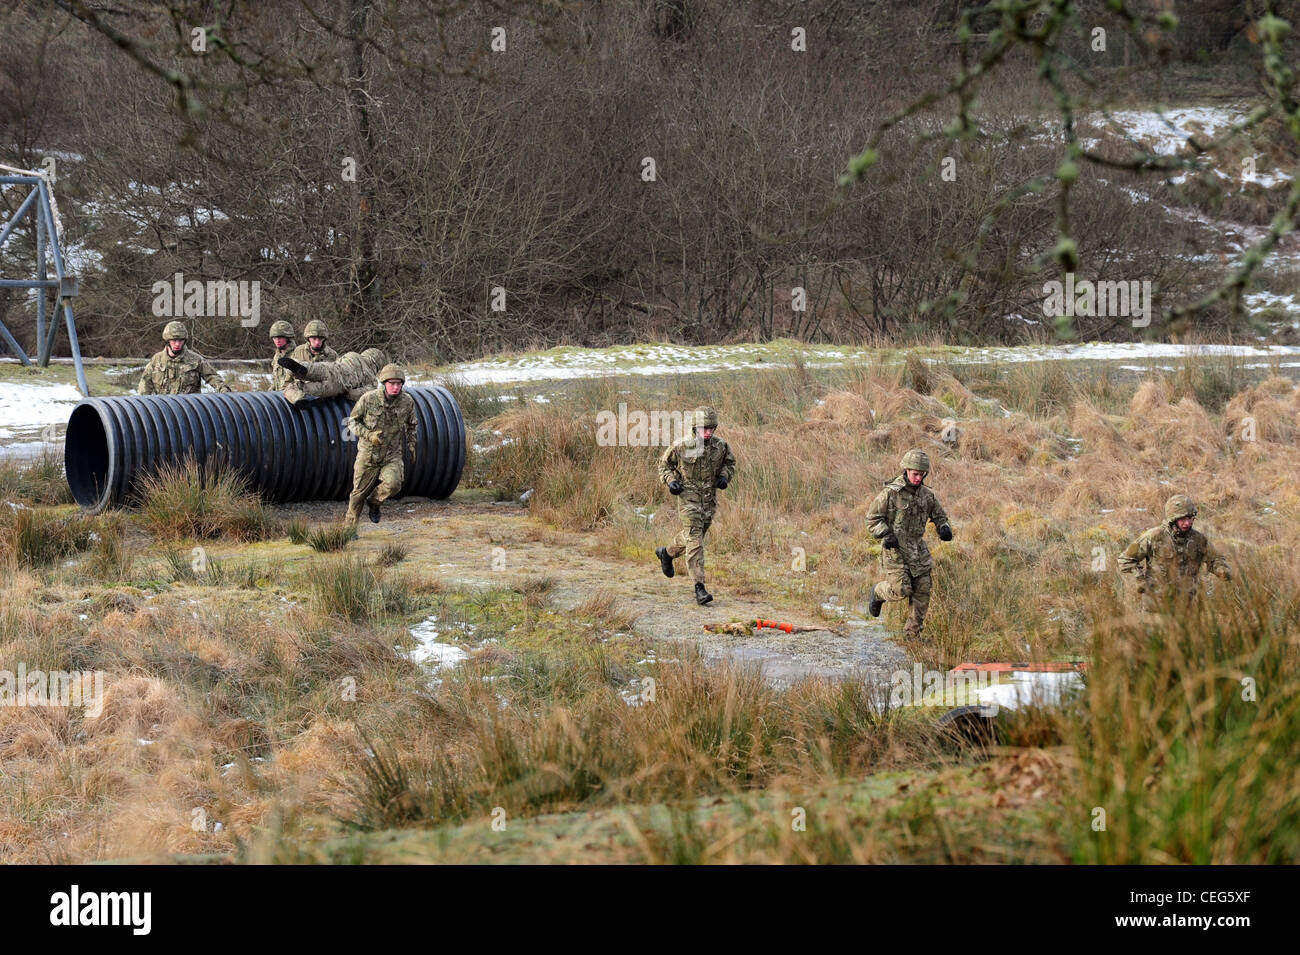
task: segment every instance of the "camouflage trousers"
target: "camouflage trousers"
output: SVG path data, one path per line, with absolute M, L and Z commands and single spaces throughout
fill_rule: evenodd
M 876 584 L 874 588 L 874 595 L 882 601 L 891 602 L 910 600 L 910 609 L 904 628 L 904 633 L 911 638 L 919 637 L 922 630 L 932 591 L 932 580 L 930 571 L 915 575 L 910 574 L 905 567 L 886 569 L 886 579 Z
M 688 568 L 695 583 L 705 584 L 704 563 L 704 537 L 711 525 L 713 514 L 683 509 L 681 513 L 682 523 L 681 529 L 671 544 L 666 547 L 666 553 L 674 559 L 685 554 Z
M 1202 597 L 1196 592 L 1177 592 L 1170 594 L 1155 592 L 1149 589 L 1136 595 L 1136 601 L 1140 612 L 1144 618 L 1155 618 L 1167 613 L 1179 615 L 1195 613 L 1199 611 Z
M 367 446 L 358 447 L 354 470 L 353 488 L 349 500 L 346 521 L 355 524 L 359 519 L 363 505 L 372 497 L 377 504 L 396 495 L 401 489 L 404 476 L 404 465 L 401 451 L 383 456 L 377 453 L 372 453 Z

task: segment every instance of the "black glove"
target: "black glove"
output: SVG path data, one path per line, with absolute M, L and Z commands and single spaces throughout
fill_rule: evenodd
M 718 477 L 715 482 L 715 487 L 719 490 L 725 490 L 728 486 L 728 480 L 724 477 Z
M 899 546 L 899 541 L 892 530 L 887 532 L 882 539 L 883 545 L 885 549 L 897 549 Z
M 671 495 L 680 495 L 683 490 L 683 486 L 681 482 L 675 480 L 668 483 L 668 488 Z
M 942 525 L 938 530 L 938 534 L 941 541 L 947 542 L 952 540 L 953 534 L 950 525 Z
M 282 355 L 277 360 L 278 365 L 298 378 L 305 378 L 308 373 L 308 368 L 287 355 Z

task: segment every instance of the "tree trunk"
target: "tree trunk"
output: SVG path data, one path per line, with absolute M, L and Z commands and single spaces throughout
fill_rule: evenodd
M 353 122 L 358 198 L 356 237 L 354 251 L 352 292 L 347 311 L 351 320 L 366 323 L 377 315 L 381 299 L 375 249 L 376 217 L 375 152 L 369 112 L 370 99 L 369 82 L 365 67 L 366 34 L 372 0 L 350 0 L 348 29 L 351 46 L 347 94 Z

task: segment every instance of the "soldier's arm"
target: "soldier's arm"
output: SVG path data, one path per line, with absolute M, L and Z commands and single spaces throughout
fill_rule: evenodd
M 1121 554 L 1118 559 L 1119 570 L 1124 573 L 1128 573 L 1142 576 L 1146 570 L 1146 565 L 1150 556 L 1150 543 L 1146 535 L 1142 535 L 1132 542 Z
M 1204 560 L 1205 566 L 1209 572 L 1225 580 L 1231 580 L 1232 575 L 1230 566 L 1223 554 L 1207 539 Z
M 368 406 L 369 399 L 373 392 L 367 392 L 356 402 L 348 420 L 349 429 L 360 439 L 368 441 L 373 441 L 373 432 L 363 424 L 363 418 Z
M 723 459 L 717 473 L 716 477 L 724 479 L 728 483 L 732 482 L 736 468 L 736 461 L 734 455 L 731 450 L 729 444 L 724 444 L 725 452 Z
M 409 405 L 405 426 L 406 445 L 409 456 L 414 460 L 416 449 L 416 445 L 418 425 L 414 399 L 412 399 Z
M 682 480 L 678 467 L 676 445 L 668 447 L 661 456 L 658 467 L 658 475 L 660 482 L 666 485 L 674 481 L 680 482 Z
M 868 511 L 866 519 L 871 534 L 878 539 L 883 538 L 892 529 L 889 520 L 889 496 L 888 491 L 881 491 L 873 501 Z
M 938 500 L 937 496 L 931 495 L 931 499 L 930 518 L 936 529 L 951 525 L 949 519 L 945 511 Z
M 207 360 L 203 359 L 200 363 L 199 369 L 201 377 L 218 392 L 229 393 L 231 389 L 225 382 L 223 378 Z
M 142 376 L 138 384 L 138 394 L 146 395 L 155 393 L 152 375 L 154 367 L 154 362 L 152 357 L 147 363 L 142 373 Z

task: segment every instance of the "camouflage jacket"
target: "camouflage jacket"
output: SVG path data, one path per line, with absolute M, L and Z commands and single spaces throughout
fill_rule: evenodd
M 276 349 L 270 361 L 271 386 L 272 390 L 282 391 L 295 380 L 293 375 L 277 364 L 277 359 L 282 356 L 291 354 L 291 349 L 287 347 L 283 349 Z
M 187 394 L 200 393 L 201 381 L 205 381 L 218 391 L 223 392 L 231 391 L 217 371 L 198 353 L 187 347 L 176 356 L 172 356 L 166 348 L 155 354 L 145 366 L 138 387 L 139 394 Z
M 366 393 L 357 401 L 348 420 L 349 426 L 359 441 L 359 453 L 364 450 L 373 457 L 384 458 L 400 455 L 404 445 L 407 452 L 414 458 L 416 447 L 416 437 L 418 426 L 414 398 L 405 390 L 394 398 L 389 398 L 381 386 Z
M 1230 569 L 1226 560 L 1204 535 L 1193 528 L 1185 534 L 1178 534 L 1167 522 L 1144 531 L 1120 556 L 1118 562 L 1121 572 L 1134 575 L 1139 585 L 1139 591 L 1158 599 L 1170 595 L 1171 589 L 1185 598 L 1195 598 L 1199 588 L 1199 574 L 1203 568 L 1221 578 L 1230 578 Z
M 900 475 L 886 484 L 871 504 L 867 516 L 870 532 L 879 540 L 892 530 L 899 543 L 898 549 L 884 549 L 881 556 L 882 566 L 886 569 L 905 568 L 912 576 L 927 573 L 932 569 L 932 560 L 924 535 L 927 523 L 933 522 L 937 529 L 949 524 L 948 517 L 932 491 L 924 483 L 915 487 L 908 484 L 904 476 Z
M 327 344 L 320 353 L 313 351 L 309 342 L 303 342 L 294 349 L 291 355 L 293 359 L 303 364 L 310 364 L 316 362 L 338 362 L 339 354 Z
M 680 497 L 682 505 L 697 505 L 709 510 L 716 506 L 716 479 L 723 478 L 730 482 L 736 470 L 736 461 L 726 441 L 714 435 L 704 442 L 693 434 L 679 440 L 666 449 L 660 459 L 658 467 L 659 480 L 665 485 L 678 480 L 684 487 Z

